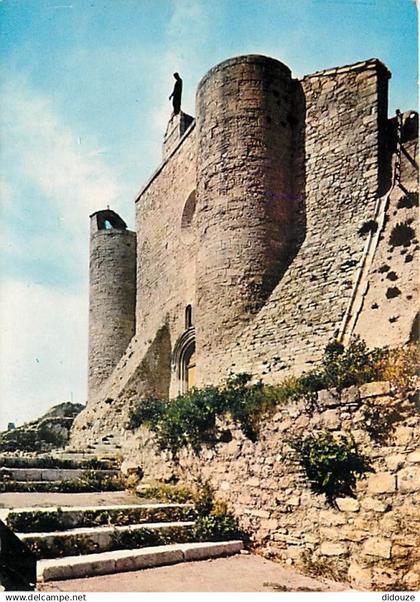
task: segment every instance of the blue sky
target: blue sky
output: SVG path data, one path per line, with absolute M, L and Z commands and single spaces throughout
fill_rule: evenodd
M 134 227 L 133 199 L 143 183 L 159 164 L 163 133 L 172 108 L 168 100 L 173 84 L 172 72 L 179 71 L 184 79 L 184 111 L 194 114 L 194 93 L 199 80 L 210 67 L 231 56 L 248 53 L 268 54 L 286 62 L 296 77 L 322 69 L 374 57 L 380 58 L 394 74 L 390 83 L 390 110 L 417 108 L 417 18 L 414 0 L 175 0 L 0 0 L 1 111 L 0 124 L 1 147 L 0 158 L 2 241 L 0 251 L 0 350 L 2 355 L 0 377 L 0 427 L 35 417 L 53 404 L 70 399 L 84 403 L 86 392 L 88 245 L 88 214 L 109 204 Z

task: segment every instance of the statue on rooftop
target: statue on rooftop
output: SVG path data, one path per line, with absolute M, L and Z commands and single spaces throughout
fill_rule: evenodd
M 182 79 L 176 71 L 173 75 L 176 80 L 174 86 L 173 91 L 169 97 L 170 101 L 172 98 L 173 110 L 173 114 L 176 115 L 180 113 L 181 104 L 182 88 Z

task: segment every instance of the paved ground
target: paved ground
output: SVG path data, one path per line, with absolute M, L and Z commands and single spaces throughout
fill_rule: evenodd
M 40 506 L 38 507 L 57 506 L 84 506 L 130 504 L 139 504 L 148 503 L 149 500 L 145 500 L 127 492 L 114 492 L 69 493 L 43 493 L 39 492 L 29 493 L 0 493 L 0 508 L 18 508 Z
M 301 575 L 288 568 L 254 555 L 238 555 L 233 557 L 191 562 L 145 570 L 89 578 L 39 584 L 39 591 L 107 592 L 248 592 L 301 591 L 350 591 L 346 585 L 327 581 L 322 581 Z

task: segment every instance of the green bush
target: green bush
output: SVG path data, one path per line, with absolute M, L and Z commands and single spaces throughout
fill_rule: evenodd
M 380 380 L 390 372 L 389 363 L 385 359 L 395 355 L 395 351 L 375 349 L 369 350 L 365 342 L 355 336 L 347 347 L 336 341 L 331 342 L 326 348 L 320 367 L 304 373 L 299 377 L 289 377 L 276 386 L 265 385 L 260 381 L 253 384 L 251 375 L 245 373 L 230 376 L 222 387 L 208 386 L 202 389 L 194 389 L 173 400 L 160 400 L 153 397 L 141 400 L 132 408 L 129 425 L 132 430 L 144 424 L 156 434 L 157 442 L 161 449 L 171 450 L 175 457 L 182 446 L 190 445 L 198 453 L 203 443 L 214 443 L 220 440 L 221 434 L 217 427 L 217 419 L 229 415 L 249 439 L 256 440 L 258 436 L 261 420 L 266 417 L 280 404 L 301 399 L 305 400 L 308 411 L 312 412 L 317 403 L 317 394 L 322 389 L 334 389 L 340 391 L 349 386 Z M 408 366 L 404 373 L 405 382 L 409 382 L 414 370 L 413 363 L 404 362 L 404 366 Z
M 352 339 L 347 348 L 339 343 L 333 343 L 327 346 L 322 363 L 324 388 L 335 388 L 340 391 L 347 387 L 374 381 L 381 378 L 381 360 L 388 351 L 375 348 L 370 351 L 364 341 L 357 336 Z
M 206 516 L 198 517 L 193 528 L 193 536 L 196 541 L 220 541 L 238 539 L 243 539 L 243 534 L 238 526 L 237 520 L 232 515 L 226 514 L 213 514 L 213 513 Z
M 208 482 L 199 482 L 198 487 L 193 496 L 194 505 L 198 516 L 206 516 L 211 513 L 215 509 L 215 505 L 214 490 Z
M 290 396 L 294 398 L 303 397 L 310 398 L 319 391 L 325 389 L 334 389 L 340 391 L 347 387 L 374 381 L 380 379 L 382 371 L 382 360 L 388 351 L 377 349 L 369 350 L 365 342 L 357 336 L 352 339 L 347 347 L 336 341 L 329 343 L 326 348 L 320 367 L 302 374 L 295 382 L 295 389 Z
M 252 377 L 248 374 L 244 373 L 243 374 L 233 375 L 228 379 L 225 386 L 222 390 L 222 396 L 224 404 L 224 412 L 230 415 L 233 420 L 240 425 L 241 429 L 245 436 L 252 440 L 256 440 L 258 435 L 260 424 L 262 417 L 267 415 L 274 406 L 278 404 L 280 400 L 276 388 L 264 384 L 260 381 L 254 384 L 250 383 Z
M 348 496 L 354 496 L 354 490 L 356 482 L 356 476 L 371 471 L 367 458 L 359 453 L 355 442 L 351 436 L 341 435 L 334 436 L 328 432 L 323 432 L 312 434 L 303 439 L 295 439 L 290 442 L 297 454 L 300 463 L 304 469 L 314 492 L 325 494 L 328 502 L 334 505 L 334 501 L 337 497 Z
M 202 389 L 193 389 L 185 394 L 169 402 L 160 401 L 153 398 L 140 400 L 132 410 L 130 416 L 129 423 L 131 430 L 144 424 L 156 434 L 157 441 L 161 449 L 169 449 L 176 455 L 180 448 L 189 444 L 197 452 L 204 442 L 214 442 L 218 440 L 219 432 L 216 425 L 216 419 L 228 414 L 240 425 L 245 435 L 251 438 L 256 438 L 260 419 L 277 401 L 275 393 L 275 388 L 266 386 L 261 383 L 250 384 L 251 376 L 243 373 L 229 378 L 223 387 L 208 386 Z M 150 407 L 146 406 L 150 402 Z
M 216 541 L 238 539 L 247 539 L 246 535 L 239 527 L 237 519 L 228 511 L 225 503 L 215 499 L 213 489 L 208 482 L 200 484 L 197 492 L 194 497 L 195 507 L 197 517 L 193 529 L 193 536 L 196 541 Z
M 143 494 L 147 497 L 165 501 L 188 502 L 193 502 L 195 508 L 184 509 L 185 515 L 184 520 L 196 520 L 191 532 L 194 541 L 210 541 L 240 539 L 246 539 L 246 534 L 240 530 L 237 520 L 232 514 L 228 512 L 225 503 L 215 500 L 213 488 L 206 482 L 199 482 L 194 491 L 182 485 L 176 485 L 158 484 L 145 490 Z M 152 537 L 158 537 L 162 544 L 162 535 L 151 533 Z
M 154 396 L 149 396 L 138 401 L 131 411 L 127 428 L 134 429 L 143 424 L 149 424 L 155 420 L 163 414 L 168 403 Z
M 158 421 L 150 423 L 151 428 L 156 432 L 159 443 L 163 449 L 169 448 L 175 453 L 180 447 L 190 444 L 197 452 L 200 448 L 203 441 L 214 441 L 216 421 L 216 417 L 220 412 L 222 405 L 222 397 L 219 390 L 215 387 L 210 386 L 199 390 L 194 389 L 168 403 L 163 414 L 159 417 Z
M 144 498 L 175 503 L 186 503 L 192 501 L 193 497 L 193 492 L 187 487 L 181 485 L 159 484 L 151 485 L 137 491 L 137 495 Z

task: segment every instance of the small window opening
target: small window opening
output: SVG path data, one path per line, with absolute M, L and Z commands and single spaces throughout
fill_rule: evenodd
M 113 228 L 112 224 L 108 221 L 110 220 L 105 220 L 104 225 L 104 229 L 109 230 Z
M 187 329 L 191 327 L 192 327 L 193 322 L 192 319 L 192 307 L 190 304 L 186 306 L 185 313 L 185 328 Z

